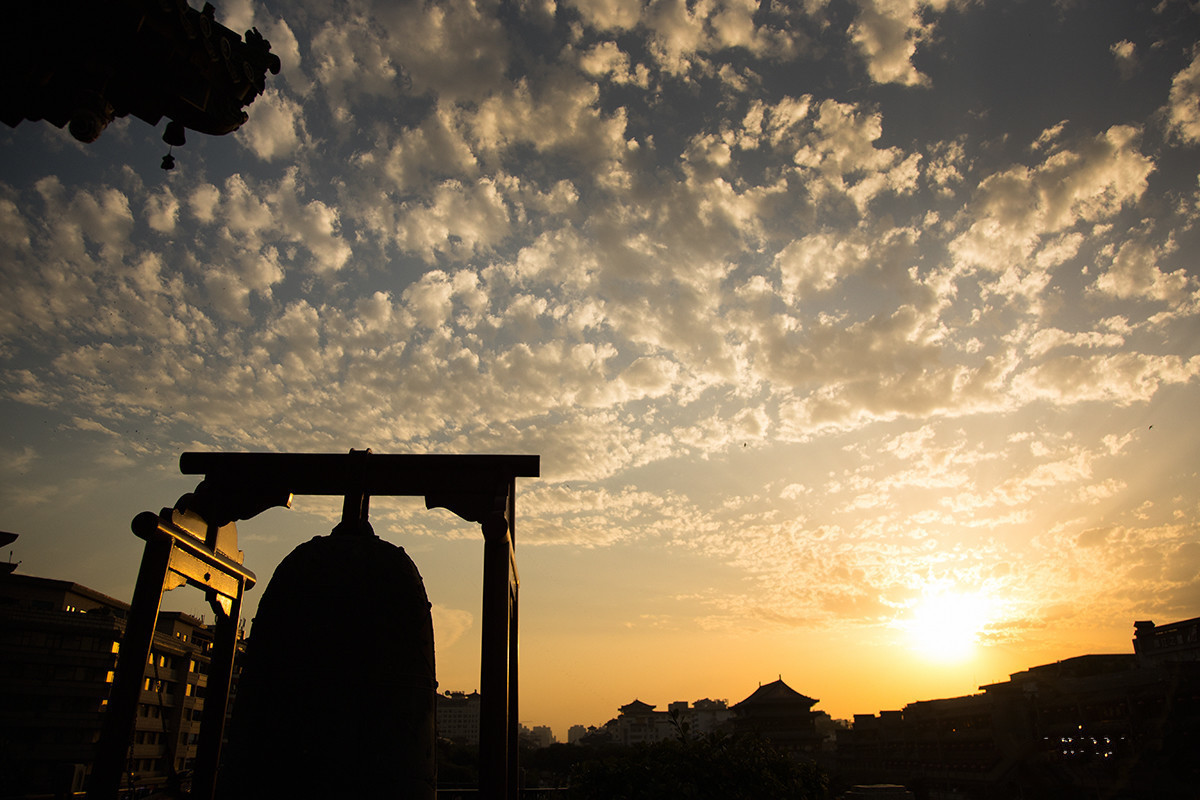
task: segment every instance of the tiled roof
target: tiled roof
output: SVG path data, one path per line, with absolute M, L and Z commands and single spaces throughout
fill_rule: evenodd
M 774 682 L 760 686 L 757 690 L 744 700 L 734 706 L 734 708 L 743 707 L 750 705 L 791 703 L 804 705 L 810 707 L 819 701 L 795 691 L 780 679 Z

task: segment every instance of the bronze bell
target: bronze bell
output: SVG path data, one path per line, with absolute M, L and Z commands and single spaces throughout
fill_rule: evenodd
M 419 571 L 403 549 L 376 537 L 366 519 L 341 523 L 330 536 L 318 536 L 300 545 L 280 563 L 262 597 L 247 646 L 245 667 L 238 684 L 225 765 L 220 775 L 218 798 L 267 798 L 403 797 L 436 800 L 435 719 L 436 687 L 432 622 L 429 603 Z

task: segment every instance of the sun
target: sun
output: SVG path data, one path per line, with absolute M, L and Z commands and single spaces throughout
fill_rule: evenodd
M 947 592 L 928 596 L 911 609 L 911 617 L 903 623 L 910 648 L 928 660 L 945 664 L 962 662 L 975 655 L 979 635 L 991 620 L 992 614 L 991 604 L 983 596 L 976 594 Z

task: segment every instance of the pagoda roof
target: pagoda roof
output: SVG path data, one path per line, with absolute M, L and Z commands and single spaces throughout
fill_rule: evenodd
M 649 714 L 654 712 L 655 706 L 647 704 L 637 699 L 628 704 L 619 708 L 619 711 L 623 714 L 628 715 Z
M 780 680 L 762 685 L 746 699 L 734 705 L 733 708 L 745 708 L 751 706 L 788 704 L 802 705 L 806 708 L 810 708 L 817 703 L 817 699 L 808 697 L 796 691 Z

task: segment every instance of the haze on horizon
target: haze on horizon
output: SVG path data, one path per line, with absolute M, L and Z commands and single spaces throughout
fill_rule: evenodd
M 1164 622 L 1199 616 L 1200 272 L 1195 256 L 1200 205 L 1200 18 L 1185 0 L 1152 3 L 967 0 L 696 0 L 563 0 L 316 3 L 236 1 L 219 3 L 216 19 L 237 32 L 256 25 L 284 63 L 235 136 L 190 136 L 172 172 L 160 172 L 161 130 L 121 119 L 88 147 L 44 122 L 0 131 L 0 528 L 17 532 L 21 573 L 73 580 L 128 601 L 141 549 L 128 522 L 193 488 L 176 468 L 183 450 L 540 453 L 543 477 L 518 484 L 522 722 L 600 725 L 634 697 L 655 705 L 707 697 L 739 701 L 778 676 L 837 718 L 965 692 L 1033 665 L 1090 652 L 1129 652 L 1136 618 Z M 482 542 L 475 527 L 411 501 L 373 501 L 374 529 L 414 557 L 434 605 L 440 688 L 477 689 Z M 338 503 L 300 497 L 291 511 L 274 510 L 239 526 L 247 564 L 263 581 L 248 597 L 248 617 L 274 567 L 293 546 L 332 527 Z M 203 601 L 180 592 L 166 603 L 201 614 Z

